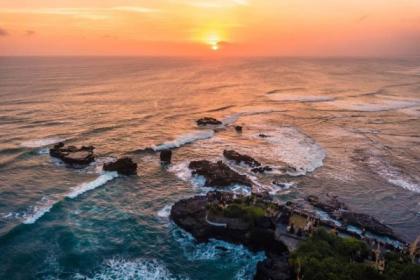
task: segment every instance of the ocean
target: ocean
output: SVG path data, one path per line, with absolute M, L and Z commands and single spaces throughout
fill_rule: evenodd
M 264 252 L 250 252 L 246 248 L 215 240 L 201 245 L 169 220 L 170 207 L 178 200 L 207 192 L 200 177 L 192 176 L 187 166 L 190 161 L 200 159 L 223 160 L 222 150 L 231 149 L 250 155 L 263 163 L 276 167 L 284 162 L 296 168 L 295 173 L 285 177 L 275 170 L 267 174 L 249 174 L 257 189 L 269 191 L 277 200 L 302 202 L 307 195 L 336 195 L 354 211 L 370 214 L 389 226 L 407 241 L 413 241 L 420 233 L 420 59 L 292 58 L 230 58 L 218 59 L 115 57 L 0 57 L 0 279 L 253 279 L 256 263 L 264 258 Z M 47 148 L 60 141 L 76 145 L 92 145 L 96 147 L 97 161 L 85 168 L 74 169 L 49 156 Z M 102 171 L 102 164 L 121 156 L 130 156 L 139 164 L 138 176 L 125 177 Z M 195 121 L 202 117 L 215 117 L 223 122 L 221 129 L 198 128 Z M 158 150 L 173 148 L 173 163 L 169 166 L 160 166 Z M 242 186 L 232 186 L 233 191 L 247 194 L 251 190 Z M 243 126 L 242 134 L 235 131 L 234 125 Z M 278 187 L 272 181 L 280 181 L 288 187 Z M 243 174 L 247 169 L 231 165 Z

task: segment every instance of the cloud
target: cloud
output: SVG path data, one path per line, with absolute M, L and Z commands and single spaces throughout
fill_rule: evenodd
M 150 8 L 138 6 L 118 6 L 120 7 L 116 7 L 110 8 L 113 10 L 126 12 L 139 13 L 155 13 L 160 11 L 157 9 Z
M 10 34 L 4 29 L 0 27 L 0 37 L 7 36 Z
M 27 30 L 25 33 L 26 36 L 31 36 L 35 35 L 36 32 L 32 30 Z
M 0 9 L 0 13 L 16 13 L 31 14 L 48 15 L 67 16 L 84 19 L 95 20 L 105 20 L 111 18 L 113 12 L 126 12 L 147 14 L 148 13 L 154 13 L 159 12 L 159 10 L 151 8 L 139 6 L 116 6 L 118 7 L 102 8 L 78 8 L 74 7 L 60 8 L 48 8 L 28 9 L 24 8 L 20 9 Z
M 370 15 L 364 15 L 360 17 L 357 19 L 357 22 L 361 22 L 366 20 L 369 16 Z
M 181 3 L 194 7 L 201 8 L 223 8 L 239 6 L 245 6 L 249 5 L 249 1 L 247 0 L 216 0 L 208 1 L 204 0 L 200 1 L 195 1 L 190 0 L 186 1 L 182 1 Z

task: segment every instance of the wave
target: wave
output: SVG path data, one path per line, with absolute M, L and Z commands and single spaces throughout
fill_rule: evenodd
M 260 132 L 251 136 L 252 139 L 265 142 L 265 143 L 269 144 L 269 147 L 255 148 L 254 153 L 267 159 L 275 158 L 295 168 L 297 172 L 287 172 L 288 174 L 293 176 L 304 175 L 309 172 L 312 172 L 323 165 L 323 161 L 326 156 L 324 149 L 313 139 L 300 131 L 294 127 L 282 127 L 263 126 L 255 128 Z M 262 138 L 258 135 L 262 133 L 269 137 Z
M 253 279 L 255 272 L 257 263 L 265 258 L 264 252 L 252 252 L 242 245 L 237 245 L 220 240 L 211 239 L 205 243 L 197 243 L 192 235 L 178 227 L 174 227 L 171 232 L 173 238 L 180 246 L 184 256 L 190 261 L 217 261 L 216 264 L 222 265 L 225 263 L 229 263 L 238 270 L 234 278 L 237 279 Z
M 131 260 L 127 260 L 122 258 L 114 258 L 105 261 L 101 267 L 99 268 L 97 273 L 90 277 L 80 274 L 76 274 L 72 279 L 104 280 L 119 279 L 131 279 L 154 280 L 158 280 L 187 279 L 184 277 L 180 277 L 172 274 L 163 263 L 155 259 L 146 259 L 140 258 Z
M 3 216 L 3 218 L 8 219 L 17 219 L 22 220 L 22 224 L 33 224 L 47 213 L 57 204 L 61 202 L 65 198 L 73 199 L 86 192 L 97 188 L 118 177 L 118 172 L 104 172 L 98 177 L 92 181 L 83 183 L 75 187 L 69 192 L 60 197 L 56 197 L 55 199 L 44 197 L 36 205 L 31 207 L 26 211 L 22 213 L 9 213 Z
M 389 183 L 395 186 L 400 187 L 409 191 L 417 193 L 420 193 L 420 183 L 419 179 L 412 176 L 396 166 L 392 165 L 383 158 L 379 156 L 370 156 L 367 162 L 370 168 L 376 173 L 383 178 Z
M 50 138 L 45 138 L 41 139 L 33 140 L 26 141 L 21 143 L 20 145 L 27 148 L 39 148 L 54 144 L 65 141 L 66 139 L 61 138 L 57 137 L 54 137 Z
M 397 110 L 403 109 L 407 109 L 415 107 L 420 106 L 420 100 L 416 99 L 411 100 L 407 99 L 393 99 L 382 97 L 383 98 L 372 99 L 371 101 L 359 100 L 355 98 L 339 100 L 324 103 L 324 104 L 339 108 L 346 111 L 367 112 L 377 112 Z
M 189 162 L 185 161 L 171 166 L 168 170 L 176 175 L 180 179 L 185 182 L 191 183 L 193 187 L 197 188 L 200 192 L 205 193 L 218 189 L 214 187 L 205 187 L 206 178 L 200 175 L 193 175 L 191 170 L 188 168 Z M 222 189 L 228 190 L 234 193 L 244 195 L 251 195 L 251 188 L 247 186 L 236 184 L 229 186 Z M 257 186 L 259 186 L 258 182 L 253 180 L 253 183 Z M 254 178 L 249 178 L 252 179 Z
M 222 120 L 223 126 L 227 126 L 232 124 L 236 122 L 240 117 L 244 116 L 248 116 L 264 114 L 269 114 L 273 113 L 286 112 L 286 110 L 269 109 L 257 110 L 250 110 L 238 112 L 233 114 L 226 117 Z
M 51 208 L 57 203 L 47 198 L 43 198 L 43 199 L 39 205 L 33 207 L 32 212 L 31 210 L 30 214 L 25 214 L 24 217 L 23 224 L 33 224 L 40 218 L 44 215 L 51 210 Z
M 215 133 L 213 130 L 199 130 L 201 131 L 192 132 L 185 134 L 182 135 L 178 137 L 174 140 L 166 142 L 162 144 L 158 145 L 152 147 L 153 151 L 161 151 L 163 150 L 177 148 L 183 146 L 183 145 L 195 142 L 199 140 L 203 140 L 208 139 L 213 137 Z
M 161 218 L 169 218 L 173 204 L 169 204 L 165 205 L 162 209 L 157 212 L 157 216 Z
M 116 172 L 104 172 L 104 173 L 95 179 L 95 180 L 81 184 L 74 188 L 71 192 L 66 195 L 66 197 L 71 198 L 73 199 L 82 194 L 86 192 L 97 188 L 112 180 L 117 177 L 118 177 L 118 173 Z
M 268 96 L 270 100 L 276 101 L 289 102 L 293 101 L 300 102 L 321 102 L 332 101 L 336 99 L 333 97 L 318 95 L 303 95 L 283 94 L 271 94 Z

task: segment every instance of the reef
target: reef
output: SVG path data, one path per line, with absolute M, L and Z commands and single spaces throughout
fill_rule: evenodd
M 94 149 L 96 149 L 92 146 L 84 146 L 80 147 L 72 146 L 66 146 L 61 142 L 56 144 L 49 150 L 49 154 L 53 157 L 58 158 L 63 161 L 63 162 L 72 166 L 79 165 L 87 165 L 95 160 Z
M 242 175 L 232 169 L 221 161 L 216 162 L 216 163 L 205 160 L 201 160 L 199 161 L 194 161 L 190 162 L 189 167 L 192 171 L 193 175 L 202 175 L 205 179 L 205 186 L 212 187 L 227 187 L 236 184 L 252 187 L 252 182 L 246 175 Z
M 220 121 L 214 118 L 208 117 L 203 117 L 205 118 L 201 118 L 196 121 L 198 126 L 217 125 L 221 125 L 224 124 Z
M 106 163 L 104 164 L 103 168 L 105 171 L 118 172 L 119 174 L 126 175 L 136 175 L 137 173 L 137 165 L 131 158 L 127 157 L 123 157 L 114 162 Z

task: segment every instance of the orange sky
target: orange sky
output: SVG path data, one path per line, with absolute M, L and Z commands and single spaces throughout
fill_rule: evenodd
M 266 0 L 62 0 L 0 0 L 0 55 L 216 55 L 231 55 L 258 56 L 262 55 L 295 56 L 355 56 L 420 55 L 420 0 Z

